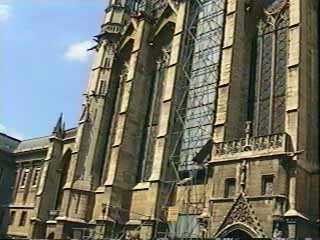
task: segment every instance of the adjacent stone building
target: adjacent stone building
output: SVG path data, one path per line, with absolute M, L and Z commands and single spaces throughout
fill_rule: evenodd
M 9 207 L 11 200 L 12 193 L 14 185 L 15 173 L 15 164 L 14 160 L 13 153 L 20 141 L 5 134 L 0 133 L 0 238 L 5 236 L 7 229 L 8 222 L 6 220 L 8 219 Z
M 97 45 L 92 48 L 96 53 L 78 126 L 65 131 L 62 116 L 58 121 L 51 136 L 22 141 L 14 152 L 17 173 L 13 197 L 10 207 L 10 223 L 7 235 L 18 237 L 60 239 L 90 236 L 100 240 L 105 237 L 120 238 L 133 236 L 148 239 L 164 237 L 192 238 L 241 237 L 246 239 L 264 237 L 319 237 L 319 137 L 318 133 L 319 123 L 319 2 L 315 0 L 156 0 L 140 1 L 110 0 L 100 32 L 95 38 Z

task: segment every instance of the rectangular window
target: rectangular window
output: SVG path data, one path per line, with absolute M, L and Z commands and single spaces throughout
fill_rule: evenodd
M 27 183 L 28 178 L 30 170 L 31 169 L 24 169 L 22 175 L 20 183 L 20 188 L 25 188 L 25 187 Z
M 19 221 L 19 226 L 25 226 L 27 218 L 27 212 L 25 211 L 23 211 L 21 215 L 20 222 Z
M 224 197 L 226 198 L 230 198 L 234 196 L 235 194 L 235 182 L 236 184 L 235 178 L 230 178 L 225 180 L 225 190 Z
M 262 195 L 272 195 L 273 193 L 273 186 L 274 176 L 272 175 L 264 175 L 266 176 L 262 176 Z
M 11 211 L 10 215 L 9 224 L 9 225 L 13 225 L 15 220 L 16 212 L 15 211 Z
M 37 186 L 39 181 L 41 169 L 40 167 L 37 167 L 34 172 L 34 174 L 32 182 L 32 186 L 35 187 Z

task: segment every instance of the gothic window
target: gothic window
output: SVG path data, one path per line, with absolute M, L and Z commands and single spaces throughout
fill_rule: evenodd
M 127 62 L 125 62 L 122 67 L 120 71 L 119 80 L 118 95 L 117 93 L 118 98 L 117 103 L 118 106 L 121 106 L 123 98 L 124 86 L 126 80 L 127 80 L 129 68 L 129 63 Z
M 63 157 L 60 169 L 58 171 L 60 174 L 60 176 L 58 190 L 55 206 L 55 209 L 59 210 L 61 208 L 63 197 L 63 188 L 67 181 L 67 177 L 70 164 L 70 161 L 72 156 L 72 152 L 69 148 L 69 150 L 67 150 Z
M 117 142 L 116 135 L 118 130 L 121 126 L 118 121 L 119 119 L 118 114 L 122 113 L 121 112 L 122 107 L 124 99 L 125 91 L 126 90 L 125 87 L 126 83 L 125 83 L 128 77 L 129 68 L 129 64 L 128 62 L 124 62 L 122 67 L 120 71 L 119 80 L 119 86 L 117 92 L 116 106 L 115 109 L 114 126 L 115 126 L 113 130 L 112 139 L 113 144 L 118 144 Z
M 140 158 L 143 160 L 139 162 L 138 171 L 138 177 L 137 181 L 146 181 L 150 177 L 152 169 L 153 159 L 153 148 L 154 146 L 158 128 L 160 107 L 161 94 L 162 92 L 164 79 L 166 78 L 167 71 L 169 64 L 171 53 L 171 43 L 167 46 L 162 48 L 160 57 L 156 60 L 156 69 L 151 86 L 150 90 L 147 113 L 145 124 L 143 132 L 143 140 L 141 146 L 141 154 Z
M 285 114 L 285 97 L 286 89 L 287 67 L 288 30 L 288 23 L 289 19 L 288 12 L 288 4 L 287 0 L 274 0 L 269 3 L 258 23 L 258 32 L 256 46 L 255 86 L 254 112 L 253 117 L 254 131 L 255 135 L 266 135 L 276 133 L 284 132 Z
M 235 184 L 236 182 L 234 178 L 228 178 L 230 179 L 226 179 L 225 183 L 225 187 L 224 198 L 230 198 L 234 196 L 235 194 Z
M 266 176 L 262 176 L 262 195 L 272 195 L 273 193 L 273 179 L 274 179 L 273 175 L 264 175 Z

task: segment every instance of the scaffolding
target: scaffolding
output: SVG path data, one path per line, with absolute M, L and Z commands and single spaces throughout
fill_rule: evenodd
M 185 34 L 186 40 L 184 48 L 186 52 L 182 61 L 182 77 L 177 85 L 179 94 L 182 96 L 176 107 L 176 121 L 180 126 L 172 133 L 174 139 L 176 139 L 176 145 L 171 156 L 171 161 L 175 163 L 179 171 L 192 170 L 198 168 L 193 160 L 200 151 L 212 138 L 217 86 L 219 75 L 219 69 L 222 49 L 223 31 L 225 11 L 225 0 L 196 0 L 191 2 L 188 24 Z
M 175 175 L 173 178 L 166 182 L 169 190 L 163 205 L 164 210 L 168 209 L 171 199 L 179 184 L 185 186 L 181 198 L 177 201 L 183 201 L 186 209 L 183 214 L 186 218 L 188 223 L 183 228 L 191 230 L 183 233 L 180 237 L 189 239 L 191 238 L 200 237 L 198 222 L 188 217 L 196 213 L 189 213 L 190 206 L 195 203 L 190 203 L 189 194 L 192 186 L 196 183 L 198 172 L 203 169 L 207 177 L 205 163 L 210 156 L 210 147 L 212 143 L 213 126 L 215 115 L 216 106 L 217 88 L 219 78 L 225 16 L 226 0 L 189 0 L 189 11 L 187 14 L 186 26 L 184 34 L 185 41 L 183 47 L 184 52 L 180 64 L 181 74 L 177 80 L 176 87 L 176 92 L 174 108 L 175 113 L 174 120 L 174 127 L 169 136 L 170 142 L 173 146 L 170 150 L 169 155 L 169 162 Z M 127 9 L 131 14 L 142 12 L 150 13 L 152 16 L 155 11 L 164 7 L 164 0 L 134 0 L 130 1 L 125 1 Z M 203 202 L 202 208 L 196 214 L 200 214 L 205 205 L 205 189 L 199 193 L 195 193 L 199 201 Z M 160 232 L 156 223 L 154 238 L 160 237 Z M 179 227 L 177 223 L 174 236 L 169 237 L 178 237 Z M 143 225 L 143 223 L 136 228 L 136 230 L 140 229 Z M 116 239 L 122 239 L 126 236 L 122 235 Z M 168 232 L 163 236 L 168 237 Z M 157 222 L 161 222 L 158 218 Z
M 165 206 L 170 206 L 170 195 L 177 190 L 177 185 L 184 185 L 184 190 L 177 202 L 183 201 L 186 206 L 187 211 L 183 212 L 184 222 L 184 228 L 190 231 L 179 233 L 179 220 L 175 227 L 175 232 L 173 237 L 188 238 L 194 238 L 196 233 L 197 237 L 201 237 L 199 222 L 195 219 L 194 214 L 199 216 L 205 206 L 205 187 L 200 193 L 194 192 L 196 200 L 190 201 L 190 191 L 193 185 L 198 183 L 199 171 L 203 170 L 204 180 L 205 184 L 207 176 L 206 162 L 209 158 L 211 154 L 210 150 L 213 142 L 212 137 L 216 106 L 217 88 L 220 72 L 220 65 L 221 59 L 226 5 L 225 0 L 195 0 L 190 2 L 190 6 L 185 33 L 184 55 L 182 61 L 182 74 L 177 83 L 176 90 L 179 101 L 176 102 L 175 113 L 175 125 L 174 130 L 171 134 L 171 141 L 174 145 L 169 160 L 177 178 L 171 184 L 170 192 Z M 194 213 L 188 211 L 194 203 L 201 205 L 200 212 Z

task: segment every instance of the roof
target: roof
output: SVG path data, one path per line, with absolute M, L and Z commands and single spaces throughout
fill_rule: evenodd
M 50 139 L 49 141 L 50 136 L 44 136 L 46 137 L 42 137 L 26 140 L 22 141 L 18 146 L 15 151 L 15 152 L 19 152 L 24 151 L 33 150 L 41 148 L 47 148 L 50 143 Z
M 7 135 L 3 133 L 0 133 L 0 150 L 2 150 L 6 152 L 12 152 L 16 149 L 20 142 L 21 141 L 17 139 Z
M 65 134 L 64 138 L 66 139 L 68 138 L 75 137 L 77 132 L 77 129 L 79 128 L 75 127 L 73 128 L 72 128 L 65 130 Z

